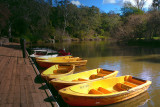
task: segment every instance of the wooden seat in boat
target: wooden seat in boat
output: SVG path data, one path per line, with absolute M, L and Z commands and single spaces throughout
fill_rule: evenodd
M 96 90 L 95 89 L 91 89 L 88 93 L 89 94 L 108 94 L 112 93 L 112 92 L 104 88 L 100 87 Z
M 79 78 L 77 79 L 71 80 L 74 81 L 89 81 L 87 79 Z

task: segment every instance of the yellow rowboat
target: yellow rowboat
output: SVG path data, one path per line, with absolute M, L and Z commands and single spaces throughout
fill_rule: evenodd
M 64 88 L 60 90 L 59 89 L 59 93 L 62 97 L 64 101 L 70 105 L 75 106 L 97 106 L 106 105 L 123 101 L 129 99 L 138 95 L 146 91 L 149 87 L 152 81 L 144 80 L 127 75 L 127 76 L 116 77 L 112 78 L 95 81 L 82 84 L 80 84 Z
M 58 56 L 52 57 L 42 56 L 38 56 L 40 57 L 35 57 L 37 61 L 38 60 L 47 60 L 58 59 L 62 59 L 75 58 L 72 56 Z M 80 57 L 75 57 L 78 58 Z
M 36 60 L 36 61 L 40 67 L 42 67 L 47 68 L 53 66 L 51 65 L 60 64 L 64 64 L 62 65 L 66 64 L 68 65 L 69 64 L 75 64 L 75 66 L 79 66 L 86 65 L 87 61 L 88 60 L 84 60 L 78 57 L 75 57 L 71 58 L 53 58 L 46 60 Z
M 117 75 L 118 71 L 115 71 L 107 70 L 100 68 L 95 69 L 91 70 L 78 73 L 65 76 L 55 79 L 51 80 L 50 82 L 54 87 L 57 90 L 61 89 L 65 87 L 78 84 L 82 83 L 89 82 L 96 80 L 100 80 L 101 79 L 115 77 Z
M 49 68 L 41 73 L 42 78 L 46 79 L 47 81 L 53 79 L 63 76 L 68 75 L 73 73 L 75 69 L 75 65 L 61 65 L 55 64 L 57 65 L 54 65 Z

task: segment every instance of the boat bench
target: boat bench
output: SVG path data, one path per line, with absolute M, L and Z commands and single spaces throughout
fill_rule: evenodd
M 90 94 L 108 94 L 112 93 L 112 92 L 108 90 L 101 87 L 100 87 L 96 90 L 97 89 L 92 89 L 87 93 Z
M 126 81 L 125 80 L 124 84 L 131 87 L 135 87 L 139 85 Z
M 90 80 L 95 79 L 106 76 L 106 74 L 98 73 L 99 74 L 94 74 L 89 77 Z
M 89 80 L 95 79 L 106 76 L 106 74 L 105 74 L 97 73 L 99 74 L 94 74 L 89 77 Z M 88 81 L 88 79 L 83 78 L 80 78 L 72 80 L 73 81 Z
M 89 81 L 87 79 L 79 78 L 77 79 L 71 80 L 74 81 Z
M 127 81 L 123 82 L 125 83 L 117 83 L 116 86 L 123 91 L 128 90 L 137 86 L 139 86 L 135 84 Z
M 59 73 L 57 74 L 61 73 L 65 73 L 69 70 L 65 69 L 63 70 L 55 70 L 52 72 L 56 74 Z
M 139 85 L 126 81 L 123 83 L 118 83 L 117 82 L 116 87 L 122 91 L 125 91 L 135 87 Z M 101 87 L 100 87 L 96 90 L 97 89 L 92 89 L 87 93 L 90 94 L 108 94 L 112 93 L 112 92 L 108 90 Z

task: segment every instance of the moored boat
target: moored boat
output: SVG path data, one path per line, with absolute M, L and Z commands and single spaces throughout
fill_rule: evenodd
M 47 55 L 41 56 L 34 58 L 37 60 L 46 60 L 59 59 L 72 58 L 74 57 L 72 56 L 58 56 L 58 54 L 54 54 L 56 55 Z
M 98 69 L 94 69 L 78 73 L 74 74 L 72 74 L 58 78 L 51 80 L 50 82 L 54 87 L 57 90 L 61 89 L 65 87 L 78 84 L 82 83 L 89 82 L 102 79 L 107 78 L 115 77 L 117 75 L 118 71 L 107 70 L 100 68 L 96 68 Z
M 75 85 L 61 89 L 60 91 L 59 89 L 59 93 L 62 97 L 65 102 L 72 106 L 99 106 L 111 104 L 123 101 L 134 97 L 146 91 L 149 87 L 151 83 L 152 82 L 148 80 L 144 80 L 128 75 L 125 76 L 117 77 L 106 79 L 99 80 L 91 82 Z
M 60 64 L 75 64 L 75 66 L 79 66 L 86 65 L 87 61 L 88 60 L 83 60 L 82 58 L 76 57 L 67 58 L 63 58 L 57 57 L 59 58 L 55 57 L 57 58 L 53 58 L 46 60 L 36 60 L 36 61 L 40 67 L 47 68 L 53 66 L 51 65 Z
M 59 52 L 53 50 L 45 49 L 35 49 L 37 50 L 33 50 L 33 54 L 30 55 L 30 57 L 35 58 L 40 56 L 49 55 L 55 55 Z
M 60 49 L 58 52 L 59 56 L 63 56 L 70 55 L 72 54 L 70 52 L 66 52 L 65 49 Z
M 37 59 L 46 59 L 53 58 L 58 56 L 58 54 L 53 54 L 55 55 L 46 55 L 35 57 Z
M 72 74 L 73 73 L 75 69 L 75 65 L 61 65 L 55 64 L 57 65 L 54 65 L 47 69 L 41 73 L 42 78 L 46 79 L 47 81 L 52 79 L 67 75 Z
M 47 50 L 41 49 L 37 49 L 39 50 L 33 50 L 33 54 L 30 55 L 30 57 L 34 58 L 39 56 L 46 55 L 47 54 Z

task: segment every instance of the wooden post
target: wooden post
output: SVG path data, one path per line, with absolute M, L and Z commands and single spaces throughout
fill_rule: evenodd
M 20 41 L 22 51 L 23 57 L 24 58 L 26 58 L 26 43 L 25 39 L 21 38 Z

